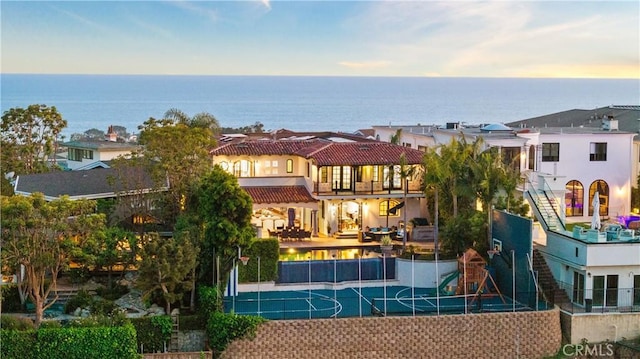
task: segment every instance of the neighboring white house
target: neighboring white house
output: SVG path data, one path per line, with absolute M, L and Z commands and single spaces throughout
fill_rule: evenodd
M 494 125 L 478 127 L 466 127 L 450 123 L 447 129 L 433 126 L 375 126 L 376 137 L 386 141 L 399 128 L 403 128 L 400 143 L 418 148 L 447 144 L 453 137 L 471 140 L 481 136 L 486 146 L 499 146 L 507 159 L 513 161 L 528 180 L 522 191 L 528 199 L 544 233 L 540 236 L 534 236 L 535 246 L 545 260 L 560 289 L 566 291 L 570 302 L 561 308 L 567 310 L 571 343 L 578 343 L 584 338 L 590 341 L 616 340 L 622 337 L 637 337 L 640 333 L 640 237 L 633 231 L 614 224 L 619 221 L 628 226 L 631 211 L 631 190 L 636 184 L 640 151 L 637 138 L 640 113 L 640 106 L 612 106 L 593 110 L 573 110 L 512 123 L 507 126 Z M 565 226 L 567 222 L 591 222 L 595 211 L 604 225 L 600 230 L 590 230 L 588 225 L 579 226 L 568 232 Z M 594 207 L 596 192 L 599 203 Z
M 106 168 L 110 167 L 107 162 L 121 156 L 128 155 L 142 147 L 136 144 L 128 143 L 115 142 L 104 140 L 85 140 L 83 141 L 72 141 L 61 144 L 67 148 L 66 168 L 70 170 L 85 170 L 99 167 Z

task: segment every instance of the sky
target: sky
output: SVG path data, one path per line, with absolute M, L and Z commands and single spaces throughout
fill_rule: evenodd
M 629 78 L 640 79 L 640 1 L 403 1 L 64 1 L 20 1 L 2 0 L 0 4 L 1 20 L 1 73 L 93 74 L 254 75 L 468 77 Z

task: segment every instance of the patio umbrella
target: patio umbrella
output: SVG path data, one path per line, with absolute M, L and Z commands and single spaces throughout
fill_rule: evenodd
M 593 210 L 593 215 L 591 223 L 591 229 L 594 229 L 599 230 L 601 226 L 601 221 L 599 211 L 600 204 L 599 197 L 599 193 L 600 192 L 596 191 L 593 198 L 592 202 Z
M 290 227 L 294 227 L 295 221 L 295 209 L 293 208 L 288 208 L 287 215 L 288 213 L 288 226 Z

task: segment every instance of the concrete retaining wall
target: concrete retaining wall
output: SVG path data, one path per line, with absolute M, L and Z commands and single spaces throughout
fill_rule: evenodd
M 640 336 L 640 313 L 609 313 L 605 314 L 597 313 L 585 313 L 575 314 L 561 313 L 564 333 L 568 341 L 572 344 L 579 344 L 584 339 L 591 343 L 620 340 L 623 338 L 632 339 Z

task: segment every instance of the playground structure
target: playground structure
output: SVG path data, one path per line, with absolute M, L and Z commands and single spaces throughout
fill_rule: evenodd
M 469 248 L 458 259 L 458 283 L 455 294 L 458 295 L 464 295 L 475 294 L 471 302 L 472 304 L 476 299 L 480 300 L 484 296 L 499 296 L 504 304 L 505 300 L 490 272 L 486 269 L 487 261 L 473 249 Z

